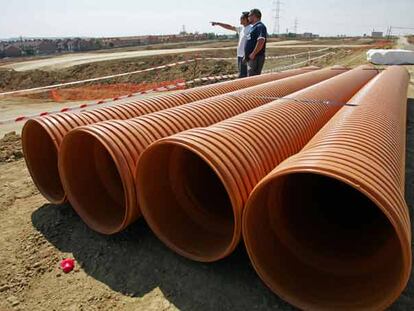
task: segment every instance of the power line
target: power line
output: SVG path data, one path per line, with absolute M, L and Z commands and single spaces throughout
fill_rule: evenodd
M 183 34 L 187 34 L 186 27 L 185 25 L 182 25 L 182 28 L 180 33 Z
M 389 26 L 395 29 L 403 29 L 414 30 L 414 27 L 403 27 Z
M 387 27 L 387 31 L 386 36 L 388 40 L 391 36 L 392 34 L 392 26 L 388 26 L 390 27 Z
M 390 38 L 393 34 L 393 30 L 397 29 L 402 30 L 414 30 L 414 27 L 405 27 L 393 26 L 389 26 L 388 28 L 387 26 L 387 30 L 386 34 L 387 38 Z
M 279 0 L 273 0 L 273 5 L 274 19 L 274 23 L 273 34 L 275 34 L 279 35 L 280 33 L 280 16 L 281 6 L 282 2 Z
M 298 32 L 298 18 L 295 18 L 294 25 L 294 33 L 297 34 Z

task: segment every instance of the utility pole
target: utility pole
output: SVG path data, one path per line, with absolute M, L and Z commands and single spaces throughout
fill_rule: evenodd
M 282 2 L 279 0 L 273 0 L 273 5 L 274 21 L 273 34 L 279 35 L 280 33 L 280 16 L 281 6 Z
M 386 35 L 387 39 L 390 39 L 392 32 L 392 26 L 388 26 L 390 27 L 387 27 L 387 31 Z
M 297 34 L 298 32 L 298 18 L 295 18 L 294 25 L 294 33 Z
M 182 25 L 182 29 L 180 33 L 181 34 L 185 35 L 186 34 L 187 34 L 186 30 L 186 26 L 184 25 Z

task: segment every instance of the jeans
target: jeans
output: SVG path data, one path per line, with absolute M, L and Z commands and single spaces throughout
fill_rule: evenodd
M 247 64 L 245 63 L 243 63 L 243 57 L 238 57 L 238 66 L 239 74 L 239 78 L 242 78 L 247 77 Z
M 249 60 L 247 65 L 248 69 L 248 76 L 251 76 L 260 75 L 262 71 L 265 60 L 265 54 L 256 56 L 254 60 Z

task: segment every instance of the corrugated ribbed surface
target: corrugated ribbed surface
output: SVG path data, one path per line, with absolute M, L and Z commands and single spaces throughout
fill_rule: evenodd
M 63 141 L 59 160 L 60 172 L 64 186 L 71 204 L 85 222 L 93 229 L 106 234 L 120 231 L 140 216 L 134 182 L 136 162 L 147 146 L 158 139 L 192 128 L 202 126 L 207 126 L 272 101 L 271 97 L 278 97 L 286 95 L 344 72 L 346 69 L 325 69 L 264 84 L 217 97 L 191 103 L 126 121 L 109 121 L 76 129 L 67 135 Z M 248 96 L 258 94 L 265 95 L 259 98 Z M 79 154 L 78 150 L 84 151 Z
M 285 161 L 264 178 L 251 194 L 244 215 L 243 232 L 249 255 L 260 276 L 272 290 L 291 303 L 302 309 L 311 310 L 384 310 L 399 296 L 406 285 L 411 272 L 411 238 L 409 214 L 404 198 L 406 99 L 409 76 L 404 68 L 395 66 L 387 69 L 369 83 L 350 101 L 351 105 L 343 108 L 306 146 L 301 152 Z
M 130 98 L 127 102 L 111 107 L 99 108 L 94 110 L 75 113 L 64 113 L 36 118 L 27 121 L 23 129 L 22 138 L 23 150 L 27 166 L 34 182 L 42 194 L 53 203 L 61 203 L 65 201 L 66 197 L 59 178 L 57 163 L 59 148 L 63 138 L 69 131 L 79 126 L 91 124 L 102 121 L 116 119 L 123 120 L 132 118 L 195 101 L 238 90 L 248 87 L 313 70 L 315 67 L 298 69 L 277 73 L 272 73 L 259 76 L 230 81 L 194 88 L 175 94 L 162 95 L 147 99 L 138 99 Z
M 206 128 L 193 129 L 161 140 L 149 147 L 141 156 L 137 170 L 137 185 L 142 213 L 157 236 L 171 248 L 182 255 L 198 261 L 214 261 L 229 255 L 237 245 L 241 237 L 241 224 L 242 210 L 250 192 L 257 183 L 280 162 L 299 151 L 336 112 L 362 87 L 378 73 L 370 67 L 362 66 L 353 70 L 290 95 L 288 99 L 278 100 L 230 119 Z

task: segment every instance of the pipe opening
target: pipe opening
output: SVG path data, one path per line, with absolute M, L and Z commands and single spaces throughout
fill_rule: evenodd
M 266 184 L 254 198 L 245 223 L 246 237 L 251 256 L 257 270 L 268 285 L 285 299 L 302 308 L 312 308 L 332 309 L 363 308 L 372 309 L 373 305 L 380 309 L 386 307 L 398 293 L 400 286 L 404 282 L 402 249 L 397 234 L 389 220 L 371 200 L 359 191 L 348 185 L 333 178 L 311 173 L 296 173 L 278 177 Z
M 44 126 L 36 120 L 28 120 L 25 125 L 23 130 L 22 139 L 25 160 L 33 180 L 41 193 L 50 201 L 54 203 L 60 203 L 65 199 L 65 193 L 59 176 L 58 167 L 58 150 L 53 139 Z
M 159 144 L 152 148 L 141 160 L 148 159 L 140 163 L 138 171 L 141 201 L 140 201 L 144 216 L 155 232 L 166 244 L 179 253 L 193 259 L 203 261 L 212 261 L 221 256 L 228 248 L 233 238 L 234 230 L 234 218 L 230 200 L 223 184 L 211 167 L 198 155 L 182 146 L 166 144 Z
M 69 134 L 65 137 L 64 145 L 65 151 L 62 150 L 62 156 L 60 166 L 63 181 L 68 197 L 74 208 L 86 224 L 93 229 L 99 232 L 109 234 L 118 231 L 125 218 L 125 200 L 123 183 L 118 171 L 117 167 L 110 154 L 102 143 L 92 135 L 81 131 L 75 133 Z

